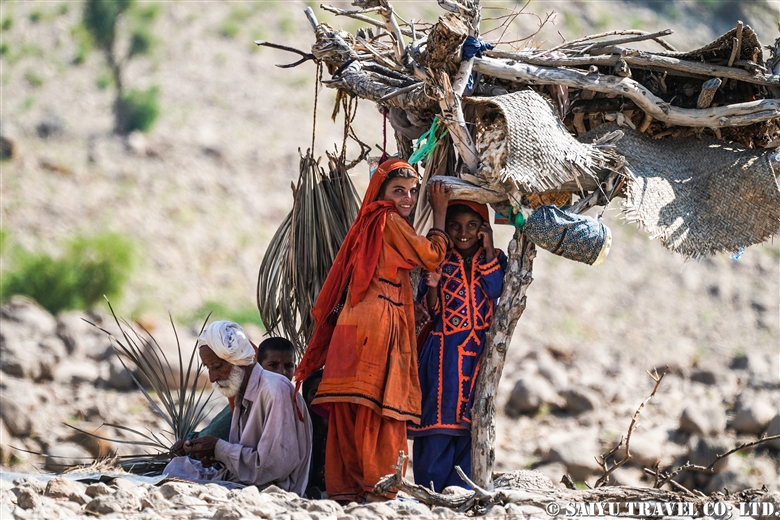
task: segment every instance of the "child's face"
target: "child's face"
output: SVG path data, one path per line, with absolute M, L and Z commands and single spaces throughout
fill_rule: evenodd
M 379 199 L 393 202 L 399 214 L 405 218 L 409 217 L 417 202 L 418 198 L 418 192 L 417 179 L 411 178 L 396 178 L 390 180 L 384 190 Z
M 464 256 L 472 256 L 479 248 L 481 244 L 478 233 L 483 219 L 475 213 L 469 212 L 463 212 L 448 218 L 446 222 L 446 230 L 450 237 L 453 241 L 455 249 Z
M 296 366 L 294 362 L 294 353 L 283 351 L 269 351 L 266 352 L 265 359 L 260 364 L 265 369 L 285 376 L 290 380 L 292 380 Z

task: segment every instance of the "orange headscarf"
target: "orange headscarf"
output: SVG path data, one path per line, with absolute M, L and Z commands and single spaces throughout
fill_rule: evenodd
M 488 209 L 486 204 L 476 202 L 467 200 L 450 200 L 447 207 L 459 204 L 461 204 L 466 206 L 479 215 L 483 220 L 486 223 L 490 226 L 489 214 Z
M 328 319 L 346 291 L 350 287 L 350 304 L 353 306 L 363 300 L 375 271 L 381 249 L 386 221 L 388 213 L 397 211 L 392 201 L 377 200 L 382 185 L 391 171 L 401 168 L 415 169 L 403 160 L 394 158 L 383 162 L 373 173 L 358 214 L 342 244 L 320 292 L 311 313 L 315 320 L 315 330 L 304 355 L 294 375 L 297 389 L 310 374 L 324 366 L 330 341 L 335 327 L 335 320 Z

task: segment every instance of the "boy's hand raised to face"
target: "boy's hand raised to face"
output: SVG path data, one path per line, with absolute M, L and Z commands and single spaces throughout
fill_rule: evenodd
M 486 261 L 492 261 L 495 256 L 495 252 L 493 240 L 493 230 L 487 222 L 483 222 L 480 227 L 478 231 L 478 236 L 481 240 L 486 254 Z

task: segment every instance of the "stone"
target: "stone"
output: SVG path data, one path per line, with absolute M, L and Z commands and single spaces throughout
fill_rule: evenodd
M 562 478 L 568 472 L 565 466 L 559 462 L 550 462 L 533 467 L 534 471 L 538 472 L 549 478 L 556 488 L 562 487 L 560 483 Z
M 85 491 L 85 494 L 90 497 L 95 498 L 101 496 L 110 495 L 114 492 L 109 486 L 102 482 L 92 484 L 88 485 Z
M 528 489 L 536 490 L 545 489 L 552 489 L 557 488 L 550 478 L 541 472 L 534 470 L 516 470 L 505 473 L 493 481 L 493 488 Z
M 373 520 L 383 518 L 383 517 L 377 514 L 375 509 L 367 507 L 373 504 L 356 504 L 353 506 L 349 506 L 344 509 L 344 512 L 351 518 L 365 520 Z M 388 508 L 390 512 L 390 517 L 396 516 L 392 510 Z
M 560 390 L 566 388 L 569 384 L 569 379 L 565 367 L 545 351 L 538 356 L 537 367 L 537 372 L 551 383 L 555 389 Z
M 566 468 L 568 473 L 575 481 L 583 481 L 601 470 L 600 469 L 593 455 L 600 453 L 595 441 L 588 436 L 587 432 L 578 432 L 570 434 L 559 434 L 550 440 L 550 446 L 548 460 L 562 463 Z
M 600 410 L 601 396 L 596 392 L 586 387 L 571 387 L 560 393 L 565 402 L 564 409 L 569 413 L 576 415 L 593 411 L 597 412 Z
M 69 498 L 71 494 L 83 494 L 86 489 L 85 485 L 72 479 L 59 477 L 51 479 L 47 484 L 44 495 L 53 498 Z
M 731 427 L 738 433 L 751 434 L 759 434 L 766 430 L 769 424 L 777 413 L 777 410 L 767 403 L 757 398 L 753 400 L 739 402 L 735 416 L 731 423 Z
M 105 333 L 88 323 L 85 319 L 99 326 L 104 326 L 99 317 L 85 314 L 78 311 L 68 311 L 58 315 L 56 332 L 64 344 L 70 357 L 80 359 L 85 357 L 99 361 L 115 356 L 109 338 Z
M 400 498 L 399 498 L 385 502 L 385 505 L 393 509 L 397 516 L 400 516 L 416 518 L 422 518 L 429 517 L 431 512 L 429 508 L 425 504 L 421 503 L 414 499 Z
M 489 510 L 487 510 L 484 516 L 487 518 L 504 518 L 506 515 L 506 509 L 502 506 L 497 504 L 492 506 Z
M 90 497 L 84 493 L 72 493 L 67 497 L 69 501 L 80 505 L 84 505 L 91 501 L 91 497 Z
M 713 438 L 704 438 L 692 436 L 690 441 L 687 459 L 693 464 L 700 466 L 707 467 L 713 463 L 718 455 L 726 453 L 732 448 L 731 443 L 728 438 L 721 437 Z M 716 473 L 723 471 L 728 467 L 729 461 L 729 457 L 724 457 L 714 464 L 713 469 Z
M 314 512 L 319 512 L 331 514 L 337 514 L 342 512 L 343 510 L 340 504 L 333 500 L 323 499 L 321 500 L 309 500 L 305 501 L 303 506 L 307 511 Z
M 0 306 L 0 318 L 14 322 L 23 326 L 27 334 L 30 339 L 41 339 L 56 333 L 56 320 L 50 313 L 29 297 L 14 294 L 8 302 Z M 7 327 L 7 324 L 3 323 L 3 328 Z
M 28 437 L 33 429 L 32 417 L 38 408 L 38 399 L 33 387 L 26 380 L 4 377 L 0 389 L 0 397 L 2 401 L 0 408 L 0 417 L 11 435 L 15 437 Z
M 766 433 L 768 437 L 780 435 L 780 413 L 778 413 L 770 422 L 767 428 L 767 432 Z M 774 439 L 767 442 L 769 445 L 777 450 L 780 450 L 780 438 Z
M 513 520 L 525 520 L 525 516 L 522 511 L 521 507 L 517 504 L 513 503 L 507 503 L 504 507 L 507 517 Z
M 123 510 L 119 502 L 111 496 L 100 496 L 93 499 L 85 505 L 85 511 L 96 514 L 101 515 L 116 513 L 121 513 Z
M 130 370 L 121 363 L 118 357 L 113 356 L 101 362 L 100 369 L 101 379 L 105 387 L 120 391 L 129 391 L 137 389 L 137 385 Z
M 759 500 L 762 504 L 759 509 L 760 513 L 755 518 L 758 520 L 768 520 L 772 519 L 775 520 L 780 510 L 780 492 L 776 491 L 766 494 Z
M 38 381 L 41 377 L 41 365 L 37 354 L 38 348 L 38 341 L 29 339 L 13 340 L 8 339 L 4 341 L 0 349 L 0 356 L 4 360 L 0 368 L 4 373 L 14 377 Z
M 162 494 L 155 490 L 155 491 L 149 493 L 140 499 L 141 509 L 150 509 L 159 512 L 172 508 L 172 503 L 165 499 Z
M 91 454 L 81 446 L 71 443 L 60 443 L 51 446 L 46 456 L 46 461 L 45 465 L 46 469 L 55 472 L 61 472 L 71 467 L 79 465 L 89 465 L 93 460 Z
M 707 484 L 704 491 L 707 495 L 715 492 L 722 492 L 726 489 L 731 493 L 739 492 L 752 487 L 752 482 L 746 468 L 742 465 L 739 465 L 743 467 L 732 468 L 728 468 L 712 477 Z
M 59 383 L 71 385 L 76 385 L 84 383 L 95 384 L 99 379 L 99 371 L 95 364 L 82 361 L 67 361 L 57 366 L 53 374 L 53 380 Z
M 14 450 L 10 447 L 13 443 L 12 437 L 5 425 L 4 421 L 0 418 L 0 465 L 4 465 L 8 464 Z
M 178 482 L 166 482 L 157 488 L 157 490 L 163 498 L 170 500 L 173 497 L 182 495 L 185 496 L 198 496 L 200 493 L 200 486 L 194 483 Z
M 30 489 L 41 495 L 45 492 L 46 482 L 32 477 L 25 477 L 23 478 L 17 479 L 13 482 L 16 487 L 20 489 L 25 488 Z
M 652 430 L 646 431 L 638 429 L 633 432 L 630 441 L 630 452 L 632 456 L 632 462 L 644 467 L 652 468 L 659 461 L 662 467 L 672 461 L 666 460 L 665 447 L 669 440 L 667 431 L 662 428 L 656 428 Z
M 215 520 L 240 520 L 247 517 L 247 514 L 241 509 L 234 505 L 233 504 L 221 506 L 216 510 L 212 519 Z
M 447 519 L 456 517 L 456 513 L 450 509 L 445 507 L 439 506 L 434 506 L 431 510 L 431 516 L 434 518 L 442 518 Z
M 696 435 L 703 436 L 715 436 L 724 432 L 726 428 L 726 417 L 725 410 L 720 406 L 711 402 L 707 402 L 702 404 L 693 404 L 686 406 L 681 415 L 679 428 L 683 431 Z
M 543 404 L 553 405 L 561 409 L 565 404 L 565 402 L 548 381 L 536 374 L 529 374 L 518 380 L 515 385 L 505 406 L 505 411 L 508 416 L 513 417 L 517 417 L 523 414 L 533 414 L 537 412 Z
M 48 139 L 54 137 L 61 137 L 64 133 L 66 124 L 64 119 L 60 116 L 51 112 L 47 112 L 43 116 L 41 120 L 36 127 L 36 134 L 42 139 Z
M 42 497 L 35 490 L 27 488 L 23 488 L 18 491 L 16 498 L 18 506 L 23 509 L 35 509 L 40 507 L 43 503 Z

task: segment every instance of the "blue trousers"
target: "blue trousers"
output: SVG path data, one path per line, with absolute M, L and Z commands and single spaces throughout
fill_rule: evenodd
M 467 476 L 471 477 L 471 435 L 458 436 L 439 434 L 424 436 L 415 436 L 413 444 L 413 467 L 415 483 L 427 487 L 433 483 L 433 490 L 440 493 L 446 486 L 458 486 L 471 489 L 460 477 L 455 470 L 455 466 L 459 466 Z

